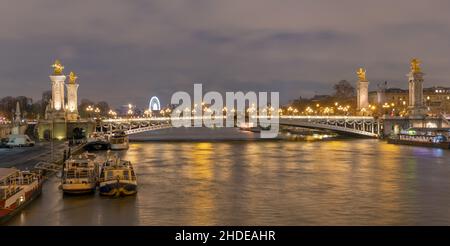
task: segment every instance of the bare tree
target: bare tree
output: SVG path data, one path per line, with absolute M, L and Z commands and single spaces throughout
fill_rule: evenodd
M 351 98 L 355 96 L 355 89 L 349 82 L 345 80 L 341 80 L 336 84 L 334 86 L 335 93 L 334 96 L 339 99 L 347 99 Z

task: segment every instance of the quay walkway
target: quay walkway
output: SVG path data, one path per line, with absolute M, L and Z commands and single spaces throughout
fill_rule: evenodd
M 65 141 L 55 141 L 52 146 L 52 142 L 38 142 L 35 146 L 31 147 L 10 148 L 0 148 L 0 167 L 6 168 L 13 167 L 23 170 L 29 170 L 34 169 L 36 164 L 42 162 L 46 162 L 61 163 L 64 155 L 64 151 L 69 149 Z M 72 147 L 72 154 L 77 153 L 81 148 L 82 150 L 83 145 L 80 145 Z

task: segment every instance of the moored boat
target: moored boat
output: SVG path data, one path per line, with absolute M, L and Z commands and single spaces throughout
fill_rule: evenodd
M 92 135 L 91 133 L 87 139 L 87 142 L 85 146 L 83 147 L 87 150 L 108 150 L 110 146 L 110 144 L 107 138 L 104 133 L 98 132 L 93 132 Z
M 245 131 L 249 131 L 255 133 L 261 133 L 261 131 L 267 131 L 271 129 L 271 127 L 270 125 L 266 127 L 258 126 L 258 125 L 256 126 L 251 122 L 247 123 L 242 123 L 239 127 L 240 130 Z
M 120 131 L 112 133 L 109 139 L 110 145 L 110 149 L 113 150 L 127 150 L 129 147 L 129 139 L 127 135 L 126 135 L 124 131 Z
M 398 134 L 398 135 L 391 137 L 387 138 L 387 142 L 391 144 L 410 145 L 414 146 L 429 147 L 446 149 L 450 149 L 450 142 L 446 136 L 442 135 L 414 135 L 402 134 Z
M 135 172 L 133 167 L 130 161 L 122 160 L 116 156 L 109 159 L 103 164 L 100 176 L 99 190 L 101 195 L 110 196 L 118 196 L 133 195 L 137 193 L 137 181 Z
M 450 149 L 450 142 L 443 138 L 438 136 L 431 137 L 425 136 L 427 137 L 413 137 L 405 135 L 400 135 L 396 137 L 391 137 L 386 140 L 390 144 L 409 145 L 413 146 L 430 147 L 435 148 Z
M 27 171 L 23 171 L 13 168 L 0 168 L 0 225 L 11 218 L 37 197 L 41 194 L 43 181 L 42 176 L 38 173 Z
M 62 182 L 62 189 L 65 194 L 82 194 L 91 193 L 95 192 L 98 180 L 98 171 L 99 169 L 98 164 L 96 161 L 96 155 L 88 153 L 84 153 L 84 154 L 77 156 L 71 158 L 65 161 L 63 170 L 61 184 Z

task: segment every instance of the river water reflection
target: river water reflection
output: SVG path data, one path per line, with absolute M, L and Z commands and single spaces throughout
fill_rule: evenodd
M 137 196 L 117 199 L 104 198 L 97 195 L 78 197 L 64 197 L 58 189 L 59 181 L 54 176 L 45 185 L 43 195 L 8 224 L 15 225 L 450 225 L 450 150 L 391 145 L 377 140 L 357 139 L 315 142 L 269 141 L 187 142 L 158 142 L 132 143 L 128 151 L 120 152 L 121 156 L 134 164 L 138 175 L 139 189 Z

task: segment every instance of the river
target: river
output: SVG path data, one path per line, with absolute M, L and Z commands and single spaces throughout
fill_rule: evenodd
M 64 196 L 58 188 L 59 182 L 55 175 L 46 182 L 42 196 L 10 221 L 8 225 L 450 225 L 450 150 L 392 145 L 379 140 L 365 139 L 336 140 L 308 142 L 302 141 L 184 141 L 142 142 L 132 143 L 128 151 L 117 152 L 124 158 L 133 162 L 138 176 L 139 188 L 137 196 L 121 198 L 107 198 L 96 195 L 73 197 Z

